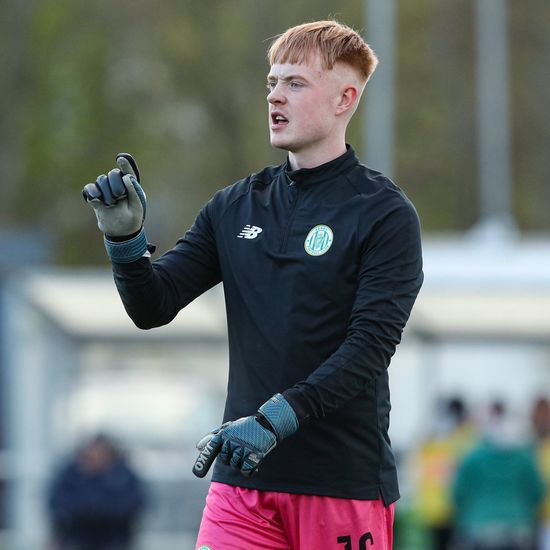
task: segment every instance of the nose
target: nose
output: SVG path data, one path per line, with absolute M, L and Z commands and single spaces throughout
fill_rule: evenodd
M 276 84 L 267 95 L 267 99 L 270 104 L 274 104 L 283 103 L 285 102 L 285 98 L 283 93 L 282 91 L 282 87 L 278 84 Z

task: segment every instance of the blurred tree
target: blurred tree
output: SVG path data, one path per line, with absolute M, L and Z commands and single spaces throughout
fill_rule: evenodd
M 512 120 L 513 129 L 512 164 L 514 171 L 516 215 L 521 226 L 528 229 L 547 232 L 550 228 L 550 200 L 548 191 L 550 168 L 550 156 L 547 151 L 550 137 L 550 69 L 550 4 L 545 0 L 531 0 L 522 3 L 509 2 L 511 54 L 512 59 L 511 82 Z
M 17 198 L 24 165 L 26 161 L 24 152 L 25 126 L 22 122 L 29 107 L 30 97 L 28 75 L 32 61 L 29 40 L 29 30 L 34 0 L 6 0 L 0 7 L 0 72 L 1 76 L 0 100 L 3 107 L 0 119 L 0 163 L 2 187 L 2 199 L 0 203 L 1 220 L 6 224 L 15 222 L 17 215 L 13 208 L 14 202 Z
M 475 112 L 472 22 L 472 0 L 422 0 L 414 3 L 399 2 L 399 36 L 397 128 L 397 180 L 412 197 L 427 231 L 454 231 L 470 227 L 476 220 L 476 173 Z
M 162 251 L 184 233 L 202 204 L 218 189 L 270 163 L 279 163 L 285 156 L 269 147 L 264 82 L 267 69 L 265 54 L 270 39 L 292 25 L 311 20 L 334 17 L 361 31 L 365 25 L 365 1 L 334 1 L 324 0 L 285 0 L 274 5 L 264 0 L 183 0 L 177 2 L 54 0 L 5 0 L 0 6 L 0 33 L 3 114 L 0 120 L 1 219 L 4 225 L 32 224 L 56 235 L 59 244 L 58 261 L 64 264 L 107 264 L 93 216 L 81 201 L 81 187 L 113 166 L 115 153 L 125 150 L 134 154 L 140 164 L 144 185 L 151 199 L 147 225 L 149 237 Z M 419 0 L 415 2 L 398 2 L 397 180 L 417 205 L 426 231 L 455 231 L 470 228 L 477 219 L 475 99 L 472 0 Z M 513 153 L 517 218 L 524 230 L 549 230 L 548 200 L 543 192 L 549 160 L 545 150 L 550 127 L 546 106 L 550 87 L 546 61 L 550 53 L 550 4 L 544 0 L 526 0 L 520 4 L 510 2 Z M 350 128 L 349 140 L 361 151 L 360 113 Z

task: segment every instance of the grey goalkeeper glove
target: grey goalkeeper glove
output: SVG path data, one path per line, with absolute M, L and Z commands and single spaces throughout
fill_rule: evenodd
M 139 182 L 140 177 L 137 165 L 132 156 L 126 153 L 119 153 L 116 158 L 117 168 L 99 176 L 94 183 L 87 184 L 82 191 L 85 200 L 93 209 L 96 215 L 98 227 L 103 232 L 106 250 L 112 262 L 119 263 L 127 263 L 137 260 L 147 252 L 148 246 L 143 224 L 145 219 L 146 209 L 146 196 Z
M 298 428 L 299 424 L 298 419 L 293 409 L 282 394 L 278 393 L 261 406 L 256 414 L 233 421 L 224 424 L 200 440 L 197 446 L 200 453 L 193 467 L 193 473 L 198 477 L 204 477 L 215 459 L 219 455 L 220 460 L 225 464 L 240 470 L 243 476 L 248 477 L 254 474 L 267 454 L 272 451 L 281 440 L 293 434 Z

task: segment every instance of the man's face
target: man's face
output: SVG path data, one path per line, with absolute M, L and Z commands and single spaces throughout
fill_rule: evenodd
M 298 154 L 326 147 L 335 137 L 334 129 L 337 123 L 336 108 L 338 104 L 341 84 L 338 70 L 327 70 L 322 67 L 318 54 L 311 56 L 306 64 L 274 63 L 267 75 L 270 141 L 273 146 Z

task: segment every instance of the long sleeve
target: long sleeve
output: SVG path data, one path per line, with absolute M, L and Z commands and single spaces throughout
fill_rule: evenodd
M 402 203 L 402 207 L 390 211 L 366 241 L 362 252 L 358 285 L 345 340 L 334 353 L 305 380 L 283 393 L 297 411 L 302 422 L 310 417 L 320 417 L 341 406 L 360 393 L 367 383 L 382 374 L 387 368 L 398 344 L 423 280 L 420 232 L 419 222 L 413 207 L 408 203 Z
M 221 274 L 210 214 L 211 201 L 200 212 L 193 225 L 174 247 L 153 263 L 147 258 L 141 258 L 137 261 L 129 264 L 113 264 L 114 279 L 120 296 L 128 315 L 139 328 L 147 329 L 164 325 L 170 322 L 179 311 L 201 294 L 221 281 Z

